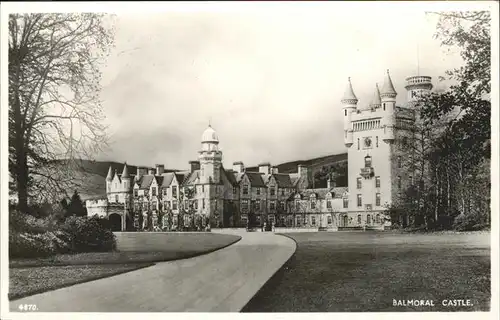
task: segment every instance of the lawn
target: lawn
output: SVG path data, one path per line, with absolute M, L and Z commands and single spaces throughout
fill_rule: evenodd
M 490 270 L 490 233 L 462 234 L 398 234 L 386 232 L 340 232 L 330 233 L 321 233 L 297 233 L 286 235 L 297 241 L 297 250 L 293 257 L 277 272 L 245 307 L 242 312 L 359 312 L 363 311 L 382 312 L 423 311 L 489 311 L 491 295 Z M 420 299 L 433 301 L 434 306 L 393 306 L 393 299 L 400 300 Z M 470 299 L 471 306 L 442 306 L 443 299 Z
M 26 296 L 118 274 L 153 265 L 156 262 L 167 261 L 188 258 L 208 253 L 229 246 L 242 238 L 234 235 L 203 233 L 117 233 L 117 251 L 111 252 L 99 252 L 68 254 L 61 254 L 45 258 L 21 259 L 10 259 L 9 264 L 9 280 L 10 284 L 9 293 L 9 299 L 13 300 Z

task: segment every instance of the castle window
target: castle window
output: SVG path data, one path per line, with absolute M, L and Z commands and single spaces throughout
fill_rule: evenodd
M 311 209 L 315 209 L 316 208 L 316 204 L 315 200 L 312 200 L 311 203 Z
M 156 196 L 156 187 L 153 187 L 152 190 L 152 196 Z
M 246 214 L 242 214 L 241 217 L 241 222 L 246 225 L 248 222 L 248 218 Z
M 376 176 L 375 179 L 375 184 L 376 188 L 380 188 L 380 176 Z
M 327 217 L 327 221 L 328 225 L 331 225 L 332 223 L 332 218 L 329 214 Z
M 173 210 L 177 210 L 177 202 L 178 201 L 174 200 L 172 202 L 172 208 Z
M 357 142 L 357 149 L 360 150 L 360 140 L 358 137 Z
M 371 167 L 372 163 L 372 158 L 370 156 L 366 156 L 365 159 L 365 167 L 367 168 Z
M 242 200 L 241 203 L 241 210 L 246 212 L 247 210 L 248 212 L 248 204 L 249 206 L 248 200 L 244 199 L 246 200 Z
M 118 204 L 119 200 L 119 196 L 117 195 L 115 195 L 115 202 L 117 202 Z
M 284 201 L 280 201 L 280 210 L 284 211 L 285 209 L 285 202 Z
M 177 195 L 177 186 L 172 186 L 172 197 L 175 197 L 176 199 Z
M 398 189 L 401 189 L 402 185 L 402 183 L 401 176 L 399 176 L 398 175 L 397 180 Z
M 371 215 L 368 214 L 367 217 L 367 224 L 370 225 L 371 223 Z
M 285 194 L 285 189 L 281 189 L 281 195 L 284 196 Z
M 198 201 L 196 200 L 194 200 L 194 209 L 197 210 L 198 210 Z
M 379 139 L 377 135 L 376 137 L 376 147 L 380 146 L 379 145 Z
M 327 202 L 327 209 L 331 209 L 332 207 L 331 201 L 329 199 Z
M 205 209 L 205 199 L 202 199 L 202 208 Z
M 347 110 L 343 110 L 345 111 L 345 116 L 347 116 Z
M 134 191 L 134 196 L 137 197 L 138 197 L 138 191 L 136 188 Z
M 259 201 L 255 201 L 253 205 L 255 211 L 256 210 L 261 210 L 260 202 Z
M 361 189 L 362 187 L 362 182 L 360 177 L 358 177 L 357 180 L 357 189 Z
M 348 199 L 346 198 L 344 199 L 343 200 L 343 208 L 348 208 Z
M 362 221 L 361 216 L 362 215 L 358 215 L 357 220 L 358 225 L 360 225 Z
M 260 188 L 256 188 L 256 194 L 259 195 L 260 195 L 260 190 L 261 192 Z
M 316 217 L 315 216 L 311 216 L 311 225 L 314 226 L 316 225 Z
M 271 196 L 275 196 L 276 192 L 276 189 L 273 187 L 271 187 L 270 190 L 270 194 Z
M 163 189 L 163 191 L 162 192 L 165 197 L 167 194 L 167 189 Z
M 380 206 L 381 204 L 381 197 L 380 193 L 376 193 L 376 206 Z
M 401 168 L 402 166 L 401 156 L 398 156 L 397 161 L 398 168 Z
M 243 193 L 244 195 L 248 195 L 248 185 L 243 185 Z
M 204 187 L 204 185 L 202 185 L 202 192 L 205 192 Z
M 233 187 L 233 194 L 237 194 L 237 187 Z
M 360 207 L 362 206 L 362 196 L 363 195 L 359 194 L 357 196 L 357 206 Z
M 297 216 L 296 219 L 296 225 L 299 226 L 301 225 L 302 219 L 301 220 L 302 217 L 301 216 Z
M 273 201 L 270 201 L 270 205 L 269 207 L 271 211 L 274 211 L 276 208 L 276 203 L 273 199 Z

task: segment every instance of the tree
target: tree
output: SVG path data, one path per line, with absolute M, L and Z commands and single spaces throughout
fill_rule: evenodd
M 469 225 L 489 221 L 489 206 L 484 206 L 489 199 L 489 176 L 477 168 L 486 168 L 485 163 L 489 163 L 491 142 L 491 129 L 490 125 L 491 107 L 489 96 L 491 88 L 491 47 L 490 24 L 491 20 L 489 12 L 449 12 L 437 13 L 439 20 L 437 25 L 436 38 L 441 39 L 442 45 L 458 47 L 464 62 L 461 67 L 446 73 L 453 84 L 446 90 L 421 97 L 415 108 L 417 109 L 417 120 L 411 131 L 411 142 L 403 151 L 407 155 L 402 158 L 409 162 L 402 167 L 410 171 L 416 183 L 405 187 L 403 198 L 403 203 L 399 203 L 399 211 L 409 215 L 411 226 L 417 227 L 423 225 L 427 228 L 450 228 L 455 217 L 473 215 L 474 219 L 460 218 Z M 477 204 L 487 212 L 486 216 L 478 215 L 471 203 Z
M 77 191 L 75 190 L 73 194 L 69 204 L 67 208 L 66 215 L 66 216 L 70 216 L 75 215 L 81 217 L 87 216 L 87 211 Z
M 104 117 L 99 100 L 99 83 L 101 75 L 99 67 L 113 42 L 113 29 L 106 27 L 105 15 L 89 13 L 50 14 L 12 14 L 9 18 L 9 63 L 8 67 L 9 79 L 9 171 L 16 181 L 15 186 L 18 197 L 18 208 L 26 213 L 29 199 L 49 198 L 54 194 L 66 193 L 66 189 L 74 180 L 74 176 L 61 169 L 59 160 L 66 159 L 62 164 L 69 170 L 74 166 L 74 158 L 90 158 L 105 145 L 106 139 L 105 126 L 101 123 Z

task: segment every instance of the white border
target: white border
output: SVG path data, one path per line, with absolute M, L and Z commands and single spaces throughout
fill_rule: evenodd
M 1 233 L 1 302 L 0 307 L 2 319 L 64 319 L 69 317 L 79 319 L 90 317 L 97 319 L 160 318 L 170 317 L 188 319 L 200 318 L 215 319 L 239 317 L 244 318 L 260 317 L 277 319 L 286 317 L 300 319 L 304 317 L 313 317 L 317 319 L 347 319 L 398 318 L 410 319 L 431 318 L 476 319 L 499 319 L 498 254 L 498 219 L 499 199 L 498 170 L 499 142 L 497 134 L 499 130 L 498 61 L 498 17 L 499 7 L 498 2 L 469 1 L 452 2 L 448 1 L 438 2 L 413 2 L 399 1 L 397 2 L 232 2 L 62 2 L 3 2 L 1 6 L 1 78 L 0 107 L 1 187 L 0 199 L 1 203 Z M 491 163 L 492 189 L 492 224 L 491 241 L 492 303 L 490 312 L 458 313 L 459 312 L 421 313 L 412 312 L 404 313 L 323 313 L 305 314 L 301 313 L 247 314 L 209 313 L 130 313 L 126 314 L 112 313 L 10 313 L 7 297 L 8 285 L 8 170 L 7 154 L 8 150 L 8 132 L 7 128 L 8 110 L 7 67 L 8 36 L 7 32 L 8 14 L 14 12 L 53 12 L 88 11 L 118 13 L 137 13 L 169 11 L 181 11 L 185 12 L 200 11 L 265 11 L 271 13 L 275 10 L 290 10 L 295 11 L 320 10 L 326 6 L 333 6 L 351 10 L 390 10 L 395 7 L 403 7 L 410 11 L 414 8 L 426 7 L 433 11 L 491 9 L 492 15 L 492 91 L 491 95 L 492 107 L 492 159 Z

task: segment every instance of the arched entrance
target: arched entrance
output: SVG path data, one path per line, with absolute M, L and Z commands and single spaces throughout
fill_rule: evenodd
M 109 220 L 111 229 L 111 231 L 121 231 L 122 225 L 122 217 L 118 214 L 114 213 L 109 216 Z

